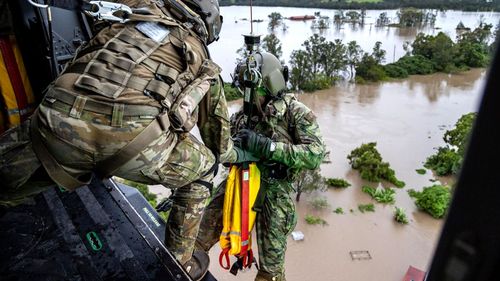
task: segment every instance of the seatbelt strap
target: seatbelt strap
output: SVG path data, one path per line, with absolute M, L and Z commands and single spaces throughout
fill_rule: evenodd
M 50 177 L 51 179 L 59 185 L 70 191 L 72 191 L 81 186 L 88 185 L 91 179 L 91 173 L 88 174 L 88 180 L 82 181 L 73 176 L 66 172 L 62 166 L 56 161 L 46 147 L 42 140 L 39 130 L 38 122 L 39 122 L 38 110 L 37 109 L 33 115 L 32 115 L 30 123 L 30 131 L 32 142 L 32 146 L 35 153 Z
M 161 113 L 142 131 L 126 145 L 117 152 L 109 157 L 97 163 L 95 169 L 99 176 L 106 177 L 113 175 L 115 171 L 138 155 L 143 150 L 154 140 L 161 136 L 164 133 L 169 130 L 170 124 L 168 114 L 164 113 Z

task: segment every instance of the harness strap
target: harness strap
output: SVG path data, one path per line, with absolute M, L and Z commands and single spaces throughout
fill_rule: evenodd
M 132 140 L 113 155 L 97 163 L 95 168 L 99 175 L 103 177 L 107 177 L 111 175 L 119 168 L 139 154 L 145 147 L 164 133 L 169 130 L 170 124 L 169 119 L 167 114 L 161 113 L 142 131 Z
M 89 184 L 92 176 L 90 173 L 84 176 L 83 175 L 84 179 L 80 179 L 73 176 L 66 172 L 62 166 L 56 161 L 48 150 L 43 142 L 39 131 L 38 120 L 38 109 L 32 116 L 30 124 L 30 131 L 32 142 L 32 146 L 34 151 L 38 158 L 50 177 L 55 182 L 59 185 L 70 191 L 82 186 Z
M 230 268 L 230 264 L 229 253 L 230 248 L 229 247 L 222 250 L 219 256 L 219 263 L 221 267 L 227 270 L 231 269 Z M 226 264 L 225 266 L 223 263 L 223 258 L 225 258 Z
M 241 177 L 241 235 L 241 249 L 239 255 L 244 258 L 246 257 L 249 246 L 249 203 L 250 173 L 250 169 L 247 162 L 242 166 Z
M 46 95 L 46 99 L 51 99 L 51 98 L 73 107 L 77 104 L 83 103 L 83 101 L 77 103 L 77 99 L 81 99 L 86 98 L 84 105 L 80 105 L 79 107 L 83 107 L 83 110 L 91 111 L 97 113 L 107 115 L 113 115 L 114 107 L 108 103 L 101 102 L 85 97 L 86 96 L 75 95 L 63 89 L 59 89 L 56 91 L 49 91 Z M 124 104 L 123 112 L 123 116 L 155 116 L 160 113 L 160 109 L 151 106 L 141 105 L 136 105 Z

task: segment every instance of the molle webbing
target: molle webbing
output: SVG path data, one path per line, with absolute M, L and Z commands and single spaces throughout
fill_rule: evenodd
M 110 98 L 117 98 L 128 85 L 131 75 L 131 70 L 138 64 L 150 56 L 161 44 L 143 35 L 132 25 L 127 25 L 104 45 L 103 49 L 99 50 L 89 62 L 86 67 L 83 73 L 77 80 L 75 84 L 76 86 Z M 108 68 L 108 63 L 115 67 Z
M 78 98 L 85 98 L 82 96 L 78 96 L 71 93 L 63 89 L 54 89 L 56 90 L 48 91 L 44 100 L 50 103 L 52 103 L 56 100 L 68 105 L 72 106 L 75 110 L 80 109 L 75 107 L 78 103 Z M 160 113 L 160 109 L 154 107 L 142 105 L 137 105 L 123 104 L 123 116 L 155 116 Z M 113 115 L 114 108 L 114 104 L 103 102 L 93 100 L 87 97 L 83 106 L 78 106 L 83 110 L 91 111 L 97 113 L 105 115 Z

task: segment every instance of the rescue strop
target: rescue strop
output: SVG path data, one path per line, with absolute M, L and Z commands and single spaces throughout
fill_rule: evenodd
M 7 129 L 18 125 L 29 117 L 33 111 L 35 100 L 28 78 L 21 54 L 15 38 L 15 36 L 0 36 L 0 103 L 4 108 L 0 114 L 0 133 Z
M 249 268 L 254 261 L 253 253 L 251 247 L 251 232 L 255 223 L 256 213 L 252 208 L 257 198 L 260 187 L 260 172 L 255 163 L 250 163 L 243 166 L 232 165 L 227 180 L 223 211 L 223 229 L 220 238 L 220 245 L 222 249 L 219 258 L 219 264 L 226 270 L 230 270 L 230 260 L 229 255 L 237 256 L 237 260 L 231 268 L 231 273 L 236 274 L 238 269 Z

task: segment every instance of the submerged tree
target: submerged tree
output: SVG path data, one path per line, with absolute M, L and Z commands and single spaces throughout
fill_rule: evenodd
M 314 170 L 303 170 L 299 175 L 298 179 L 292 184 L 297 193 L 296 194 L 296 201 L 299 202 L 302 192 L 309 193 L 316 190 L 325 190 L 326 188 L 325 180 L 320 173 L 320 169 L 316 169 Z
M 321 59 L 323 51 L 323 46 L 326 41 L 326 38 L 321 36 L 317 34 L 314 34 L 307 40 L 301 45 L 305 47 L 305 49 L 309 56 L 308 57 L 310 60 L 312 64 L 312 72 L 313 76 L 317 75 L 319 73 L 321 64 Z
M 312 71 L 312 63 L 308 53 L 303 50 L 294 50 L 291 55 L 290 62 L 290 66 L 292 70 L 290 74 L 290 78 L 289 79 L 293 89 L 297 90 L 302 88 L 301 86 L 306 82 L 311 80 L 313 78 Z
M 347 44 L 346 53 L 346 58 L 347 64 L 350 68 L 350 78 L 352 79 L 354 76 L 354 70 L 361 60 L 363 53 L 363 51 L 360 45 L 358 45 L 356 41 L 351 41 Z
M 453 174 L 457 174 L 460 169 L 473 125 L 476 117 L 476 113 L 469 113 L 462 116 L 456 123 L 454 128 L 445 132 L 443 139 L 447 145 L 439 147 L 437 153 L 428 157 L 424 166 L 429 169 L 434 170 L 437 174 L 441 176 Z
M 282 19 L 283 19 L 282 15 L 278 12 L 272 12 L 272 13 L 268 15 L 268 17 L 270 20 L 268 26 L 268 27 L 271 31 L 275 31 L 273 30 L 282 23 Z
M 381 48 L 382 43 L 379 41 L 377 41 L 373 49 L 372 55 L 376 62 L 379 64 L 383 63 L 385 60 L 386 51 Z
M 275 55 L 279 60 L 282 54 L 281 42 L 280 41 L 275 35 L 271 33 L 263 38 L 262 42 L 262 48 L 266 51 L 274 55 Z
M 397 15 L 399 20 L 399 24 L 400 26 L 409 27 L 413 27 L 422 24 L 424 19 L 424 14 L 421 10 L 413 8 L 403 8 L 398 11 Z
M 389 18 L 388 17 L 386 12 L 382 12 L 384 13 L 379 14 L 379 16 L 376 21 L 376 26 L 385 26 L 389 24 L 390 22 Z

